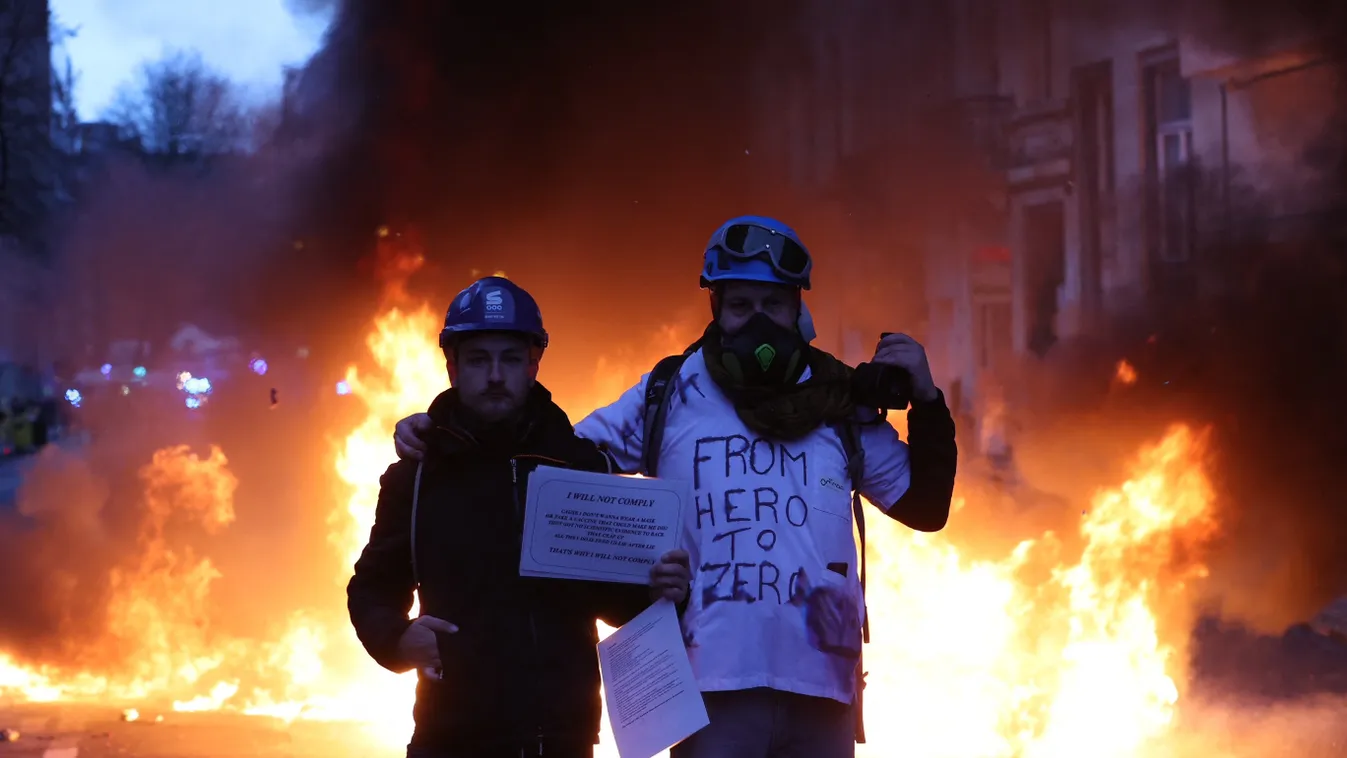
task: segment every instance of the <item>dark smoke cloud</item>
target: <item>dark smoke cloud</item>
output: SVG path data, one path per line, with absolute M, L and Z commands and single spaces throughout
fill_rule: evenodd
M 81 417 L 92 433 L 90 443 L 47 446 L 31 461 L 14 510 L 0 508 L 0 594 L 7 606 L 0 618 L 0 650 L 25 662 L 45 663 L 67 673 L 132 674 L 176 646 L 168 640 L 138 636 L 160 617 L 199 637 L 179 641 L 183 655 L 209 649 L 216 641 L 239 639 L 270 641 L 295 610 L 318 608 L 323 614 L 332 607 L 325 591 L 336 592 L 332 571 L 339 565 L 328 540 L 330 512 L 339 501 L 331 483 L 333 450 L 320 439 L 328 424 L 355 425 L 336 404 L 290 402 L 269 409 L 264 386 L 254 396 L 233 387 L 213 400 L 214 410 L 196 418 L 163 407 L 174 396 L 137 391 L 120 405 L 89 397 Z M 207 587 L 195 583 L 189 569 L 204 556 L 219 574 Z M 225 457 L 206 467 L 216 445 Z M 138 601 L 147 605 L 128 617 L 124 612 Z M 234 484 L 217 488 L 223 478 Z M 231 511 L 233 518 L 214 517 Z
M 33 659 L 72 663 L 71 652 L 105 633 L 109 575 L 136 558 L 136 529 L 148 516 L 138 470 L 157 448 L 184 442 L 221 444 L 239 481 L 237 523 L 202 545 L 225 575 L 211 594 L 225 629 L 256 633 L 290 609 L 312 603 L 299 589 L 331 584 L 325 517 L 332 508 L 332 449 L 323 436 L 353 422 L 332 407 L 331 382 L 359 355 L 381 288 L 368 264 L 380 225 L 421 239 L 431 263 L 417 283 L 432 302 L 444 302 L 478 270 L 506 269 L 540 295 L 553 328 L 570 342 L 634 313 L 640 329 L 621 337 L 636 343 L 694 295 L 695 248 L 729 203 L 717 200 L 743 176 L 743 62 L 753 48 L 743 40 L 744 13 L 705 3 L 667 5 L 648 13 L 632 4 L 596 3 L 478 5 L 385 1 L 303 5 L 304 12 L 335 11 L 326 46 L 288 88 L 272 139 L 257 156 L 170 167 L 124 155 L 85 165 L 78 212 L 62 220 L 58 242 L 63 287 L 56 308 L 74 368 L 97 368 L 108 339 L 149 340 L 156 348 L 149 367 L 169 372 L 162 343 L 184 321 L 241 338 L 245 350 L 261 346 L 282 384 L 299 370 L 291 357 L 299 344 L 313 347 L 308 387 L 282 388 L 279 411 L 268 411 L 267 380 L 253 389 L 246 378 L 222 382 L 203 424 L 149 406 L 181 404 L 181 397 L 148 394 L 129 414 L 89 419 L 96 440 L 89 450 L 44 459 L 23 494 L 22 515 L 3 524 L 0 570 L 3 597 L 24 599 L 0 619 L 0 647 Z M 622 345 L 600 346 L 566 361 L 549 360 L 549 369 L 592 377 L 599 354 L 623 355 Z M 307 568 L 286 572 L 285 588 L 268 578 L 280 563 Z M 87 403 L 89 413 L 109 405 L 102 397 Z M 294 399 L 317 390 L 330 400 Z M 675 275 L 680 287 L 657 286 Z
M 105 608 L 107 573 L 87 574 L 86 566 L 111 567 L 128 549 L 118 545 L 117 532 L 125 532 L 106 511 L 110 494 L 106 482 L 95 476 L 84 463 L 52 450 L 43 452 L 45 463 L 26 486 L 32 493 L 32 504 L 20 512 L 35 523 L 23 530 L 10 519 L 0 522 L 0 537 L 7 545 L 0 558 L 0 594 L 7 599 L 7 610 L 0 628 L 0 645 L 8 652 L 50 660 L 63 652 L 66 639 L 78 644 L 96 640 L 102 629 L 101 611 Z
M 316 57 L 308 83 L 320 110 L 340 101 L 348 127 L 308 197 L 312 209 L 303 226 L 328 261 L 352 261 L 368 253 L 376 226 L 417 229 L 432 264 L 419 281 L 441 303 L 470 280 L 470 270 L 505 269 L 537 294 L 564 334 L 590 330 L 618 315 L 654 328 L 665 309 L 695 296 L 695 250 L 718 219 L 747 198 L 752 179 L 746 159 L 747 61 L 763 36 L 770 37 L 773 23 L 748 24 L 753 4 L 733 7 L 705 2 L 641 5 L 602 2 L 480 5 L 351 0 L 338 11 L 328 47 Z M 571 296 L 580 288 L 603 293 L 603 307 L 575 308 Z M 353 275 L 344 296 L 368 287 Z
M 347 128 L 307 198 L 312 204 L 305 233 L 320 239 L 328 265 L 366 255 L 377 224 L 418 228 L 432 264 L 418 281 L 432 301 L 443 302 L 477 270 L 502 268 L 538 293 L 564 353 L 577 369 L 602 350 L 649 333 L 672 313 L 695 313 L 694 252 L 717 221 L 740 211 L 778 213 L 797 221 L 821 255 L 816 304 L 845 292 L 849 310 L 868 323 L 897 318 L 911 326 L 924 314 L 920 254 L 931 221 L 968 215 L 995 231 L 1000 211 L 990 202 L 1003 180 L 973 157 L 969 139 L 928 107 L 951 91 L 953 61 L 949 12 L 919 4 L 844 3 L 812 16 L 809 3 L 633 5 L 594 2 L 549 6 L 431 4 L 351 0 L 343 4 L 313 79 Z M 1347 537 L 1336 458 L 1344 448 L 1340 428 L 1342 328 L 1337 305 L 1345 289 L 1332 255 L 1331 228 L 1310 226 L 1296 256 L 1276 255 L 1253 243 L 1226 241 L 1205 252 L 1203 265 L 1242 285 L 1199 308 L 1191 296 L 1159 297 L 1151 317 L 1113 325 L 1082 369 L 1101 390 L 1117 356 L 1130 355 L 1157 387 L 1139 389 L 1090 424 L 1099 459 L 1117 460 L 1119 449 L 1176 416 L 1215 422 L 1228 527 L 1216 577 L 1228 612 L 1278 625 L 1305 615 L 1347 582 L 1341 548 Z M 835 195 L 800 202 L 783 191 L 790 178 L 780 146 L 761 146 L 765 85 L 779 86 L 783 101 L 813 69 L 813 33 L 838 29 L 838 45 L 856 53 L 861 121 L 896 125 L 842 168 Z M 1191 1 L 1094 4 L 1079 12 L 1082 20 L 1168 29 L 1234 55 L 1256 53 L 1289 36 L 1308 36 L 1326 53 L 1341 52 L 1342 4 Z M 334 310 L 310 301 L 302 310 L 323 312 L 337 334 L 358 334 L 368 307 Z M 1264 217 L 1278 200 L 1237 185 L 1247 195 L 1235 216 Z M 346 305 L 369 281 L 352 276 L 333 300 Z M 1064 449 L 1082 434 L 1044 421 Z M 854 226 L 844 230 L 826 203 L 839 202 Z M 1340 129 L 1329 128 L 1322 143 L 1341 146 Z M 1342 97 L 1323 105 L 1339 113 Z
M 257 306 L 252 284 L 267 275 L 269 258 L 285 245 L 284 213 L 291 202 L 283 188 L 270 182 L 275 166 L 224 160 L 203 177 L 197 168 L 161 170 L 147 167 L 138 160 L 113 158 L 103 166 L 78 214 L 63 230 L 59 260 L 64 286 L 57 294 L 59 312 L 81 317 L 70 321 L 72 341 L 84 336 L 91 344 L 120 339 L 164 340 L 186 320 L 217 333 L 233 333 L 252 324 L 248 313 Z M 103 354 L 86 357 L 93 366 L 103 361 Z
M 315 268 L 351 272 L 346 280 L 302 288 L 296 312 L 321 315 L 331 334 L 358 334 L 370 305 L 357 299 L 370 291 L 368 278 L 351 263 L 368 253 L 377 225 L 418 231 L 431 263 L 417 282 L 434 302 L 445 302 L 478 271 L 505 270 L 538 295 L 561 345 L 581 363 L 601 351 L 637 341 L 679 312 L 706 313 L 695 283 L 700 246 L 720 220 L 742 213 L 768 213 L 792 220 L 821 257 L 813 300 L 827 323 L 839 304 L 849 302 L 853 319 L 919 321 L 923 312 L 921 254 L 926 238 L 919 221 L 958 206 L 943 189 L 969 179 L 969 166 L 950 167 L 959 146 L 943 138 L 945 123 L 906 124 L 950 82 L 947 13 L 932 4 L 765 2 L 500 4 L 485 8 L 465 4 L 351 1 L 341 5 L 327 46 L 309 67 L 300 99 L 312 101 L 320 124 L 343 123 L 342 137 L 306 195 L 312 209 L 301 224 L 311 256 L 277 281 L 290 281 Z M 827 195 L 799 196 L 789 184 L 813 168 L 805 155 L 816 136 L 800 104 L 819 112 L 831 107 L 836 87 L 817 76 L 833 53 L 817 40 L 818 28 L 832 29 L 851 62 L 841 75 L 856 88 L 855 123 L 897 146 L 869 145 L 840 168 L 842 178 Z M 848 230 L 858 218 L 866 231 L 860 239 Z M 988 192 L 1000 185 L 979 176 Z
M 622 336 L 633 343 L 671 317 L 680 298 L 694 294 L 695 248 L 727 204 L 716 199 L 741 179 L 743 82 L 736 76 L 752 46 L 743 41 L 744 11 L 718 9 L 712 3 L 669 5 L 648 14 L 631 4 L 597 3 L 476 5 L 414 2 L 352 2 L 339 6 L 326 46 L 291 85 L 279 106 L 276 133 L 257 155 L 170 167 L 118 154 L 83 165 L 78 211 L 60 220 L 57 262 L 63 281 L 54 310 L 71 369 L 97 368 L 109 339 L 149 340 L 156 347 L 150 368 L 171 372 L 162 343 L 184 321 L 240 338 L 245 350 L 260 346 L 281 378 L 303 370 L 291 356 L 300 344 L 314 348 L 303 387 L 281 391 L 280 411 L 268 412 L 267 380 L 257 386 L 223 382 L 203 425 L 149 407 L 182 403 L 170 390 L 123 415 L 88 420 L 96 439 L 90 450 L 43 460 L 23 495 L 23 512 L 0 525 L 0 596 L 23 599 L 0 619 L 0 646 L 29 658 L 71 663 L 69 652 L 104 633 L 109 575 L 135 557 L 136 526 L 147 518 L 138 470 L 156 448 L 185 442 L 221 444 L 239 481 L 237 524 L 206 547 L 226 577 L 214 591 L 225 623 L 255 632 L 284 610 L 311 602 L 298 589 L 329 585 L 333 579 L 322 567 L 286 573 L 290 589 L 277 588 L 257 555 L 281 556 L 287 565 L 327 567 L 326 516 L 332 508 L 332 449 L 323 435 L 354 423 L 330 406 L 332 381 L 359 355 L 381 288 L 367 265 L 380 224 L 421 238 L 431 263 L 419 284 L 434 302 L 444 302 L 478 270 L 507 269 L 539 294 L 556 329 L 578 345 L 583 334 L 634 314 L 640 330 Z M 600 354 L 623 355 L 621 344 L 577 351 L 573 367 L 588 379 Z M 292 399 L 319 389 L 329 401 Z M 264 603 L 253 596 L 260 583 L 270 587 Z M 673 274 L 686 286 L 658 287 Z M 108 407 L 101 396 L 85 410 Z M 551 372 L 573 365 L 550 360 Z
M 1340 463 L 1347 451 L 1347 435 L 1341 422 L 1347 411 L 1341 388 L 1347 383 L 1347 335 L 1341 305 L 1347 295 L 1347 273 L 1336 259 L 1342 239 L 1295 259 L 1273 263 L 1258 272 L 1257 283 L 1185 329 L 1167 329 L 1173 350 L 1194 349 L 1204 360 L 1204 366 L 1191 366 L 1192 359 L 1170 354 L 1156 362 L 1181 372 L 1187 363 L 1193 403 L 1218 425 L 1224 490 L 1230 504 L 1226 549 L 1218 566 L 1218 581 L 1230 583 L 1225 595 L 1228 612 L 1266 626 L 1279 626 L 1297 618 L 1306 618 L 1333 597 L 1347 591 L 1347 557 L 1341 547 L 1347 539 L 1347 480 Z
M 1323 3 L 1316 0 L 1291 0 L 1274 3 L 1257 0 L 1139 0 L 1126 3 L 1106 3 L 1106 9 L 1082 5 L 1081 13 L 1111 23 L 1142 23 L 1154 28 L 1178 29 L 1210 46 L 1234 54 L 1255 54 L 1265 52 L 1290 40 L 1317 44 L 1329 52 L 1340 51 L 1341 36 L 1347 27 L 1347 10 L 1341 3 Z
M 877 321 L 901 315 L 907 327 L 925 312 L 919 262 L 926 220 L 983 207 L 968 200 L 994 194 L 1003 185 L 938 118 L 917 124 L 906 117 L 945 95 L 950 78 L 948 18 L 932 4 L 894 4 L 891 18 L 860 2 L 814 19 L 806 2 L 681 2 L 454 3 L 411 0 L 294 1 L 296 12 L 334 12 L 327 42 L 289 92 L 278 142 L 259 172 L 215 179 L 215 189 L 177 198 L 166 179 L 130 174 L 95 201 L 89 220 L 70 234 L 74 270 L 111 260 L 96 288 L 133 292 L 171 323 L 210 306 L 224 328 L 304 339 L 327 349 L 331 370 L 358 353 L 381 288 L 360 260 L 370 257 L 379 225 L 420 236 L 429 264 L 413 285 L 433 303 L 444 303 L 478 271 L 505 270 L 538 295 L 557 339 L 562 369 L 587 378 L 598 355 L 621 353 L 666 323 L 695 319 L 703 306 L 694 283 L 698 249 L 717 222 L 744 211 L 784 215 L 814 237 L 829 292 L 845 294 Z M 1130 420 L 1192 417 L 1216 423 L 1230 527 L 1216 567 L 1229 611 L 1277 624 L 1302 615 L 1347 583 L 1347 520 L 1342 512 L 1344 387 L 1343 274 L 1328 245 L 1248 270 L 1237 293 L 1200 313 L 1181 303 L 1148 320 L 1122 325 L 1090 372 L 1102 377 L 1119 354 L 1133 357 L 1148 384 L 1107 413 Z M 764 120 L 789 118 L 785 100 L 812 68 L 811 30 L 824 23 L 845 26 L 839 45 L 864 48 L 855 77 L 863 121 L 897 110 L 890 144 L 870 146 L 844 168 L 835 201 L 865 222 L 848 237 L 820 200 L 791 198 L 782 148 L 759 146 Z M 1343 12 L 1332 3 L 1283 3 L 1137 3 L 1124 19 L 1177 24 L 1223 48 L 1260 44 L 1276 29 L 1307 29 L 1336 34 Z M 84 529 L 92 505 L 76 509 L 48 544 L 98 549 Z M 309 439 L 304 470 L 329 478 L 325 452 Z M 96 314 L 133 333 L 151 317 Z M 295 422 L 294 448 L 305 445 L 298 431 L 326 431 L 323 419 Z M 255 456 L 289 453 L 272 440 L 252 445 Z M 782 98 L 760 97 L 764 81 L 776 85 Z M 885 35 L 893 28 L 909 30 L 900 45 Z
M 1347 325 L 1341 305 L 1347 297 L 1347 269 L 1340 254 L 1347 242 L 1344 219 L 1347 178 L 1342 160 L 1347 141 L 1347 6 L 1337 3 L 1192 2 L 1169 3 L 1169 12 L 1192 34 L 1212 47 L 1238 54 L 1273 52 L 1288 40 L 1302 40 L 1321 62 L 1303 75 L 1318 79 L 1318 92 L 1311 101 L 1297 103 L 1292 84 L 1268 85 L 1282 90 L 1282 100 L 1265 100 L 1281 132 L 1290 135 L 1296 121 L 1324 124 L 1322 134 L 1304 143 L 1298 159 L 1321 176 L 1323 184 L 1268 194 L 1257 175 L 1236 176 L 1232 192 L 1231 232 L 1202 251 L 1197 265 L 1204 274 L 1218 274 L 1230 285 L 1224 295 L 1200 306 L 1184 293 L 1165 299 L 1144 331 L 1161 336 L 1157 345 L 1136 345 L 1131 352 L 1151 364 L 1154 378 L 1170 379 L 1185 405 L 1216 425 L 1227 520 L 1225 542 L 1213 570 L 1222 612 L 1270 631 L 1311 615 L 1332 598 L 1347 592 L 1347 475 L 1339 463 L 1347 453 L 1347 403 L 1341 388 L 1347 384 Z M 1246 220 L 1276 218 L 1279 207 L 1307 211 L 1297 217 L 1251 224 Z M 1309 205 L 1297 208 L 1296 192 L 1313 194 Z M 1282 242 L 1262 242 L 1269 234 Z
M 261 582 L 255 562 L 232 540 L 259 541 L 274 555 L 325 556 L 327 497 L 304 489 L 285 473 L 311 481 L 324 462 L 330 467 L 330 450 L 314 441 L 327 428 L 291 414 L 288 405 L 269 415 L 266 384 L 252 388 L 237 379 L 244 366 L 214 367 L 234 374 L 221 409 L 206 420 L 184 416 L 183 397 L 172 388 L 137 390 L 121 399 L 116 383 L 80 386 L 87 402 L 75 415 L 94 436 L 92 445 L 44 449 L 27 476 L 16 511 L 0 508 L 0 597 L 6 598 L 6 612 L 0 615 L 0 648 L 28 660 L 102 670 L 125 663 L 107 644 L 111 576 L 135 562 L 139 527 L 149 515 L 139 472 L 157 448 L 181 444 L 222 443 L 247 484 L 239 489 L 238 506 L 250 533 L 215 540 L 207 552 L 230 565 L 215 597 L 230 597 L 220 607 L 228 623 L 258 629 L 276 609 L 301 607 L 304 594 L 283 590 L 261 611 L 246 596 Z M 316 384 L 293 357 L 306 336 L 301 326 L 274 317 L 286 313 L 285 294 L 303 290 L 303 278 L 276 281 L 293 250 L 293 225 L 309 167 L 322 154 L 326 130 L 308 133 L 303 151 L 271 142 L 251 155 L 177 161 L 118 148 L 94 150 L 96 133 L 87 135 L 88 150 L 63 164 L 63 189 L 74 196 L 69 208 L 53 219 L 53 267 L 57 276 L 47 323 L 33 324 L 60 359 L 60 376 L 67 382 L 107 361 L 110 341 L 148 341 L 152 353 L 139 359 L 156 374 L 171 376 L 184 368 L 165 343 L 186 322 L 219 336 L 239 336 L 244 351 L 260 348 L 287 377 L 275 380 L 293 406 L 301 385 Z M 269 520 L 268 514 L 281 516 L 281 529 L 303 521 L 298 539 L 254 527 Z M 310 588 L 320 579 L 300 570 L 294 581 Z M 278 470 L 273 462 L 293 454 L 293 463 Z M 280 441 L 294 430 L 303 433 L 303 441 Z M 230 582 L 253 582 L 241 590 Z
M 1347 269 L 1340 254 L 1347 242 L 1343 149 L 1347 148 L 1347 8 L 1340 3 L 1182 2 L 1113 3 L 1109 14 L 1084 6 L 1078 12 L 1101 21 L 1169 30 L 1235 57 L 1266 55 L 1298 43 L 1311 54 L 1301 82 L 1282 80 L 1263 84 L 1260 119 L 1265 149 L 1279 148 L 1301 166 L 1304 186 L 1272 185 L 1259 172 L 1236 169 L 1228 180 L 1218 165 L 1200 168 L 1199 197 L 1216 211 L 1219 233 L 1207 234 L 1185 278 L 1165 280 L 1159 267 L 1150 271 L 1153 294 L 1146 310 L 1115 321 L 1092 347 L 1078 351 L 1077 381 L 1050 389 L 1060 425 L 1041 423 L 1036 448 L 1064 452 L 1078 436 L 1091 436 L 1082 449 L 1103 450 L 1169 418 L 1185 418 L 1215 426 L 1215 457 L 1224 531 L 1213 558 L 1212 611 L 1274 634 L 1310 616 L 1334 597 L 1347 592 L 1347 475 L 1340 463 L 1346 453 L 1347 322 L 1341 305 L 1347 297 Z M 1113 362 L 1122 356 L 1138 365 L 1141 384 L 1129 393 L 1107 388 Z M 1317 137 L 1291 136 L 1306 124 L 1323 124 Z M 1070 429 L 1088 409 L 1088 435 L 1077 435 Z M 1198 282 L 1220 285 L 1217 292 L 1201 292 Z M 1062 399 L 1074 397 L 1080 402 L 1063 408 Z M 1063 354 L 1047 360 L 1064 367 Z

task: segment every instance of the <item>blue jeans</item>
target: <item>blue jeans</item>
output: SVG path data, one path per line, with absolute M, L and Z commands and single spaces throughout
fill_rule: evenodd
M 703 693 L 710 724 L 671 750 L 671 758 L 855 758 L 855 725 L 852 706 L 829 699 L 806 696 L 772 689 L 762 688 L 738 691 Z

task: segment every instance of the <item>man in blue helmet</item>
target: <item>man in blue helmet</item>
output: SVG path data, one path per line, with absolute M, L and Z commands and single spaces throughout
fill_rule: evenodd
M 864 601 L 865 551 L 858 556 L 853 529 L 865 536 L 861 495 L 896 520 L 918 531 L 940 531 L 948 519 L 957 462 L 953 420 L 932 378 L 923 347 L 905 334 L 883 334 L 872 360 L 854 369 L 809 344 L 814 333 L 801 297 L 810 286 L 812 259 L 795 231 L 775 219 L 747 215 L 722 224 L 706 245 L 700 284 L 710 292 L 711 324 L 685 354 L 666 358 L 612 404 L 581 420 L 575 431 L 609 451 L 624 470 L 692 481 L 696 501 L 684 534 L 694 568 L 693 591 L 682 617 L 686 644 L 708 709 L 711 724 L 673 749 L 673 758 L 850 758 L 864 735 L 860 718 L 861 652 L 868 630 Z M 399 456 L 419 457 L 427 419 L 412 416 L 399 423 L 396 440 Z M 908 409 L 908 443 L 884 419 L 885 411 Z
M 437 396 L 428 409 L 427 449 L 421 460 L 395 462 L 381 478 L 375 523 L 348 586 L 348 610 L 359 639 L 375 661 L 395 672 L 419 671 L 414 730 L 407 755 L 428 758 L 591 757 L 599 734 L 600 704 L 596 618 L 618 626 L 645 608 L 655 595 L 684 603 L 690 579 L 686 553 L 674 550 L 652 568 L 650 589 L 623 584 L 520 577 L 519 565 L 527 476 L 540 464 L 603 472 L 613 470 L 612 459 L 591 442 L 576 436 L 568 419 L 535 377 L 548 339 L 537 304 L 529 294 L 504 278 L 488 277 L 468 286 L 450 305 L 440 339 L 452 388 Z M 414 591 L 419 592 L 420 617 L 408 619 Z

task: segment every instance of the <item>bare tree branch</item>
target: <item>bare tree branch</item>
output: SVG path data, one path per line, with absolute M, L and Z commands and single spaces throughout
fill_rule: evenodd
M 73 144 L 80 122 L 77 106 L 73 96 L 78 78 L 74 70 L 71 58 L 66 53 L 62 72 L 53 69 L 52 78 L 53 133 L 61 135 L 63 147 L 68 148 Z M 50 44 L 53 50 L 63 49 L 65 41 L 77 36 L 79 28 L 62 25 L 53 12 L 49 25 Z
M 250 118 L 239 102 L 234 85 L 226 78 L 208 68 L 198 54 L 178 52 L 144 66 L 136 82 L 122 89 L 106 115 L 109 120 L 121 126 L 126 137 L 138 138 L 148 152 L 171 157 L 209 156 L 242 149 L 250 136 Z
M 7 32 L 0 55 L 0 198 L 7 198 L 11 171 L 9 113 L 15 57 L 25 36 L 29 5 L 25 3 L 7 3 L 4 9 Z
M 9 0 L 0 4 L 0 232 L 22 234 L 34 230 L 44 214 L 50 189 L 48 179 L 51 172 L 50 124 L 50 19 L 46 4 L 29 0 Z

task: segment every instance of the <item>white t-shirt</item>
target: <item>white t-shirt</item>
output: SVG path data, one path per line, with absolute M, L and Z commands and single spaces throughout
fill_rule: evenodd
M 671 394 L 658 469 L 660 478 L 692 480 L 696 506 L 686 516 L 683 542 L 692 556 L 693 586 L 682 629 L 701 690 L 720 691 L 763 687 L 852 702 L 863 612 L 846 458 L 840 437 L 826 425 L 790 444 L 761 438 L 746 427 L 708 373 L 701 350 L 684 361 Z M 614 403 L 591 414 L 576 425 L 578 435 L 608 446 L 622 470 L 639 469 L 647 374 Z M 861 427 L 861 442 L 866 454 L 861 493 L 879 507 L 890 507 L 909 487 L 908 449 L 891 425 L 881 423 Z

